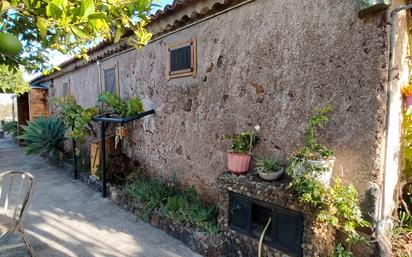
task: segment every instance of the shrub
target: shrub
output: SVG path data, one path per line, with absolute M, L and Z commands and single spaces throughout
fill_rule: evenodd
M 9 121 L 11 122 L 6 122 L 2 125 L 2 129 L 9 135 L 13 138 L 15 138 L 17 137 L 17 133 L 18 125 L 17 121 Z
M 142 102 L 138 97 L 134 98 L 122 100 L 119 96 L 112 94 L 109 92 L 104 92 L 99 95 L 98 100 L 101 104 L 106 104 L 109 109 L 109 111 L 114 112 L 121 116 L 123 118 L 127 117 L 134 116 L 144 111 Z
M 337 247 L 334 256 L 344 257 L 351 256 L 350 248 L 353 243 L 366 240 L 357 232 L 357 228 L 370 227 L 369 223 L 363 219 L 359 203 L 358 193 L 352 184 L 344 185 L 339 178 L 334 178 L 334 184 L 330 187 L 319 181 L 318 175 L 325 171 L 324 168 L 314 165 L 305 165 L 305 174 L 299 174 L 295 172 L 299 165 L 305 164 L 305 160 L 319 160 L 332 158 L 333 152 L 318 142 L 318 129 L 323 127 L 324 123 L 329 120 L 328 115 L 334 108 L 329 105 L 321 109 L 317 109 L 315 114 L 309 120 L 307 129 L 305 133 L 305 146 L 297 151 L 292 157 L 291 162 L 288 168 L 288 172 L 292 177 L 292 181 L 290 185 L 296 192 L 300 201 L 318 208 L 319 212 L 316 221 L 328 224 L 340 231 L 343 232 L 346 238 L 346 245 L 340 244 Z
M 70 137 L 77 141 L 78 143 L 82 143 L 85 139 L 89 132 L 91 132 L 95 138 L 97 135 L 91 123 L 93 117 L 97 114 L 97 110 L 95 107 L 87 108 L 83 108 L 78 104 L 73 96 L 65 96 L 67 97 L 56 98 L 52 98 L 51 102 L 57 109 L 59 117 L 63 119 L 65 123 L 70 130 Z
M 140 173 L 138 173 L 130 184 L 126 186 L 123 193 L 128 197 L 144 204 L 145 206 L 140 216 L 145 220 L 149 220 L 150 217 L 155 209 L 159 208 L 161 216 L 166 217 L 177 223 L 180 222 L 187 222 L 199 229 L 213 234 L 218 232 L 216 208 L 210 207 L 202 203 L 194 188 L 190 188 L 186 190 L 180 190 L 175 183 L 167 184 L 158 178 L 154 179 L 150 179 Z
M 169 197 L 173 197 L 178 191 L 173 187 L 168 186 L 162 181 L 158 178 L 152 180 L 148 178 L 143 176 L 139 176 L 139 178 L 132 183 L 127 186 L 124 191 L 125 195 L 137 201 L 145 204 L 145 207 L 140 216 L 145 220 L 149 220 L 155 208 L 161 206 L 166 202 Z
M 218 227 L 215 221 L 217 214 L 216 208 L 210 207 L 205 206 L 201 201 L 194 188 L 190 186 L 190 188 L 182 192 L 178 192 L 175 196 L 167 198 L 167 201 L 162 210 L 163 211 L 163 215 L 169 218 L 175 222 L 188 222 L 202 230 L 206 231 L 210 233 L 214 234 L 218 232 Z
M 54 117 L 48 118 L 40 117 L 32 122 L 31 122 L 26 126 L 22 126 L 24 131 L 22 135 L 17 138 L 23 139 L 27 146 L 25 149 L 26 154 L 40 154 L 47 153 L 51 156 L 55 156 L 59 152 L 64 152 L 64 142 L 67 138 L 65 137 L 66 129 L 63 122 L 59 119 Z

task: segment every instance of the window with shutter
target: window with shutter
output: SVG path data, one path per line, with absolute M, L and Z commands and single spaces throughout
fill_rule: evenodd
M 190 76 L 196 77 L 197 60 L 196 45 L 196 41 L 194 38 L 189 40 L 173 44 L 169 44 L 166 46 L 167 50 L 167 57 L 166 78 L 169 80 L 173 78 L 183 77 Z

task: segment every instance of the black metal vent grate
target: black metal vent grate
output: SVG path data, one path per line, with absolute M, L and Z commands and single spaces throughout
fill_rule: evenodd
M 254 199 L 230 192 L 229 201 L 229 224 L 230 228 L 241 233 L 256 239 L 259 238 L 270 217 L 272 220 L 268 229 L 265 234 L 264 241 L 267 244 L 287 254 L 298 257 L 302 256 L 302 248 L 301 250 L 303 227 L 303 218 L 302 214 L 276 206 L 267 204 Z

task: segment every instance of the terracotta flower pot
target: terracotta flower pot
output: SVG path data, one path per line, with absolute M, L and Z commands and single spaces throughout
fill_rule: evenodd
M 117 134 L 120 138 L 124 138 L 127 137 L 128 133 L 128 132 L 127 128 L 123 127 L 118 127 L 116 130 L 116 136 Z
M 409 108 L 412 104 L 412 96 L 405 96 L 405 101 L 406 109 L 410 109 Z
M 246 154 L 234 153 L 228 152 L 228 168 L 232 173 L 239 174 L 245 173 L 249 170 L 251 159 L 252 156 L 250 154 Z

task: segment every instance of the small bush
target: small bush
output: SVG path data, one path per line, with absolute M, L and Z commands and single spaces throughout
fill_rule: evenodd
M 22 126 L 24 131 L 22 135 L 16 138 L 24 140 L 27 146 L 25 149 L 26 154 L 43 154 L 47 153 L 51 156 L 54 156 L 58 154 L 58 152 L 64 152 L 64 142 L 67 138 L 65 136 L 66 130 L 67 130 L 63 123 L 60 119 L 52 117 L 50 118 L 40 117 L 35 120 L 31 122 L 26 126 Z
M 156 207 L 162 206 L 167 200 L 167 199 L 176 195 L 177 191 L 175 188 L 165 185 L 159 178 L 151 180 L 143 176 L 139 176 L 139 179 L 130 184 L 126 187 L 124 191 L 125 195 L 137 201 L 145 204 L 145 208 L 140 217 L 147 221 L 150 217 Z
M 188 223 L 201 230 L 214 234 L 218 232 L 216 208 L 210 207 L 203 204 L 194 188 L 190 188 L 184 191 L 179 189 L 174 183 L 168 184 L 164 183 L 161 179 L 157 178 L 152 180 L 141 174 L 135 175 L 132 183 L 126 186 L 124 190 L 125 195 L 146 205 L 140 217 L 147 221 L 157 207 L 161 216 L 166 217 L 177 223 L 179 222 Z
M 6 122 L 2 125 L 2 129 L 9 135 L 13 138 L 13 139 L 17 137 L 17 133 L 18 125 L 17 121 L 9 121 L 11 122 Z
M 162 210 L 164 215 L 169 218 L 175 222 L 188 222 L 202 230 L 204 230 L 210 233 L 214 234 L 218 232 L 218 228 L 216 224 L 216 219 L 217 213 L 215 208 L 206 207 L 201 201 L 193 187 L 181 192 L 176 195 L 172 197 L 168 198 L 166 203 Z

